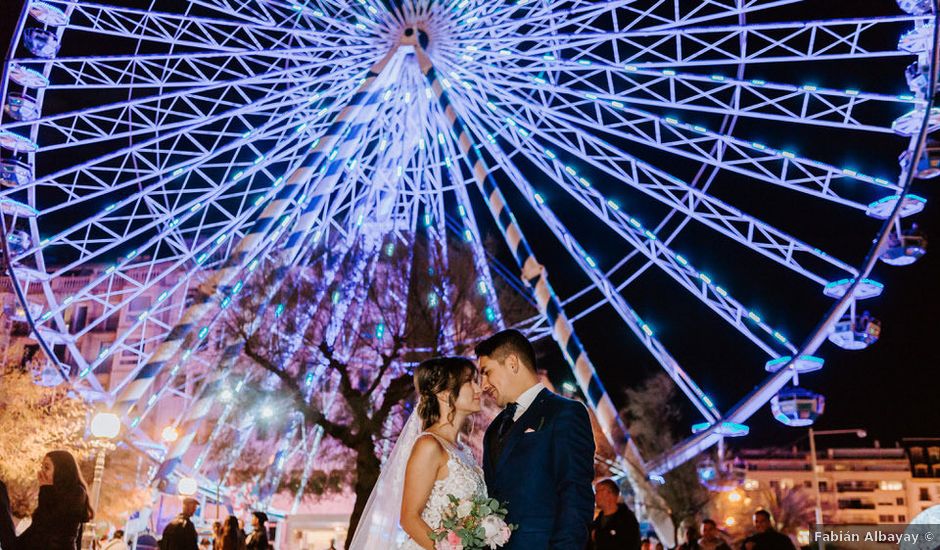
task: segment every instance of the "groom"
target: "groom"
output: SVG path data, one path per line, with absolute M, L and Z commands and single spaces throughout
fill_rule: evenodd
M 489 496 L 507 504 L 507 522 L 519 525 L 503 550 L 583 550 L 587 544 L 589 527 L 594 512 L 593 479 L 594 444 L 592 428 L 586 408 L 580 403 L 554 394 L 539 383 L 533 346 L 519 331 L 505 330 L 478 344 L 475 349 L 482 377 L 483 390 L 490 394 L 503 409 L 485 432 L 483 466 Z

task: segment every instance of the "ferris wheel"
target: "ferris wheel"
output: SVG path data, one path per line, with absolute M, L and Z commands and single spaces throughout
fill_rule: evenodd
M 932 101 L 936 85 L 936 11 L 933 1 L 884 2 L 880 14 L 853 13 L 854 3 L 826 19 L 825 2 L 789 0 L 448 1 L 228 0 L 27 1 L 23 9 L 3 74 L 0 173 L 4 260 L 21 307 L 11 314 L 27 326 L 57 372 L 90 399 L 115 407 L 131 431 L 165 398 L 183 396 L 189 416 L 203 420 L 216 397 L 207 381 L 202 389 L 157 387 L 156 382 L 201 360 L 194 352 L 253 273 L 302 263 L 326 234 L 412 235 L 424 231 L 443 242 L 452 234 L 472 247 L 480 292 L 487 295 L 486 318 L 502 327 L 492 277 L 520 278 L 540 313 L 519 326 L 534 338 L 556 339 L 578 385 L 610 440 L 636 469 L 625 473 L 635 485 L 657 478 L 722 439 L 747 433 L 746 420 L 767 403 L 781 423 L 804 426 L 822 411 L 822 397 L 802 387 L 824 363 L 826 343 L 859 350 L 877 341 L 880 322 L 865 312 L 863 302 L 885 291 L 871 271 L 877 264 L 908 265 L 925 253 L 926 241 L 911 222 L 927 201 L 910 190 L 912 178 L 935 176 L 940 154 L 925 138 L 940 122 Z M 593 363 L 577 332 L 583 321 L 603 309 L 666 371 L 701 416 L 689 438 L 661 457 L 638 457 L 602 384 L 609 372 Z M 669 332 L 670 316 L 684 309 L 761 358 L 740 368 L 756 387 L 735 404 L 712 400 L 694 365 L 715 350 L 681 350 L 684 335 Z M 487 230 L 502 237 L 516 265 L 509 268 L 482 246 Z M 780 289 L 813 296 L 814 309 L 792 316 L 790 297 Z M 651 300 L 631 295 L 649 281 L 669 290 Z M 563 292 L 549 284 L 549 271 L 559 280 L 575 273 Z M 168 454 L 181 461 L 191 437 Z

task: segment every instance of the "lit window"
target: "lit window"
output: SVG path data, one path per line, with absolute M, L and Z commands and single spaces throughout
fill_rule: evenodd
M 886 491 L 898 491 L 903 490 L 903 483 L 900 481 L 881 481 L 879 484 L 879 489 Z

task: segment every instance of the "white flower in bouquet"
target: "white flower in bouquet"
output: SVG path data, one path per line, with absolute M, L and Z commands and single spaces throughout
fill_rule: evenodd
M 452 495 L 447 495 L 451 502 L 444 513 L 440 527 L 428 533 L 429 537 L 435 542 L 435 550 L 495 550 L 507 543 L 515 526 L 507 524 L 504 519 L 508 512 L 497 500 L 485 497 L 475 497 L 471 499 L 460 499 Z
M 458 518 L 462 519 L 466 517 L 472 513 L 474 505 L 473 501 L 466 500 L 462 500 L 456 508 L 456 514 Z
M 511 534 L 511 530 L 504 520 L 498 516 L 494 515 L 489 515 L 481 520 L 481 526 L 484 531 L 484 537 L 491 550 L 504 545 L 508 542 Z

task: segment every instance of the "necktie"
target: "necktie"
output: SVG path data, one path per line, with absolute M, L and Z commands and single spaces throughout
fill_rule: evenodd
M 515 421 L 514 416 L 518 405 L 514 402 L 507 404 L 501 415 L 500 423 L 497 429 L 496 438 L 494 448 L 494 458 L 498 458 L 500 455 L 504 445 L 506 437 L 511 429 Z

